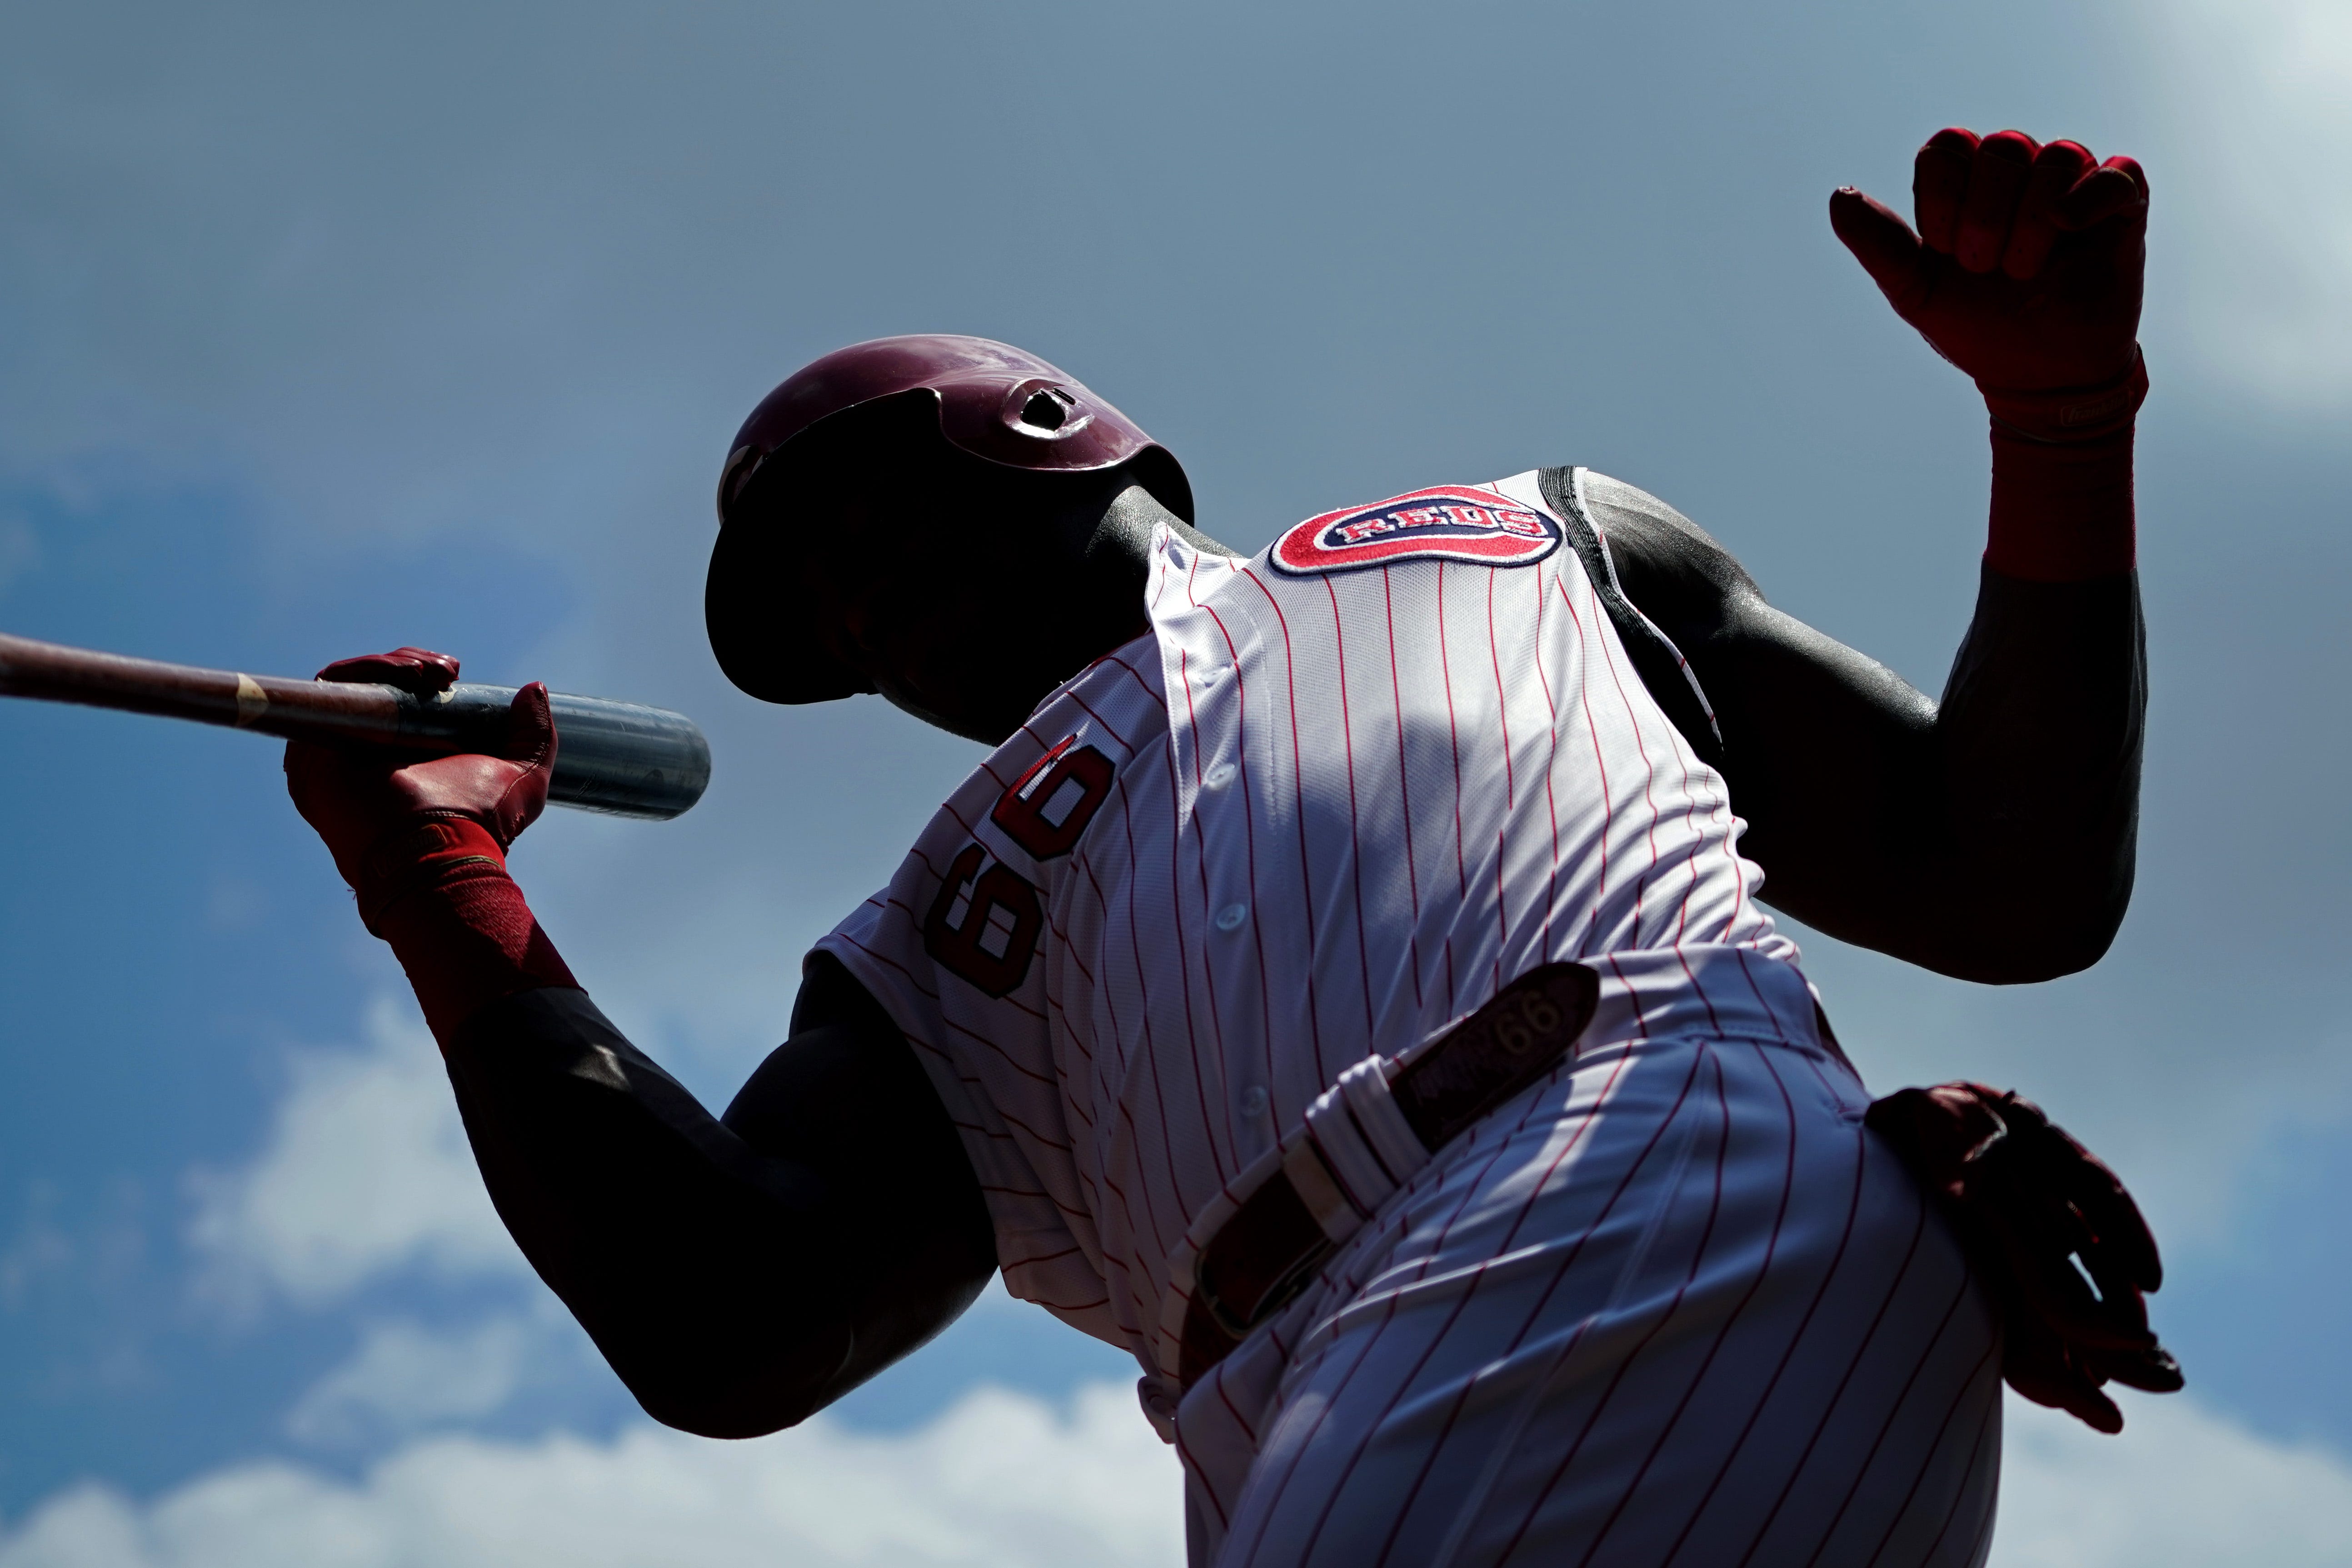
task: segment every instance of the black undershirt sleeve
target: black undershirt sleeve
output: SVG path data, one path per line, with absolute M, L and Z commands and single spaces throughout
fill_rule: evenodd
M 459 1109 L 493 1202 L 530 1263 L 573 1312 L 649 1414 L 670 1425 L 712 1436 L 752 1436 L 797 1423 L 939 1332 L 971 1302 L 994 1268 L 992 1230 L 958 1135 L 908 1047 L 869 996 L 829 958 L 813 957 L 791 1038 L 761 1065 L 723 1118 L 717 1118 L 620 1034 L 582 992 L 560 987 L 527 992 L 490 1005 L 467 1022 L 447 1056 Z

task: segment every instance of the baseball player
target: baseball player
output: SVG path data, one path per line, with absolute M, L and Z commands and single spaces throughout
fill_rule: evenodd
M 2147 182 L 2132 161 L 1953 129 L 1918 154 L 1916 229 L 1853 189 L 1832 197 L 1833 226 L 1903 318 L 1984 389 L 1992 416 L 1992 514 L 1978 608 L 1941 702 L 1769 606 L 1730 555 L 1663 501 L 1581 467 L 1546 468 L 1334 508 L 1245 558 L 1199 533 L 1177 462 L 1085 385 L 1020 350 L 966 337 L 882 339 L 815 361 L 759 405 L 726 461 L 706 608 L 719 663 L 752 696 L 798 703 L 866 692 L 992 747 L 886 884 L 809 954 L 789 1037 L 715 1120 L 595 1010 L 504 872 L 503 851 L 540 808 L 556 739 L 540 688 L 519 696 L 508 753 L 410 764 L 290 747 L 289 787 L 417 987 L 493 1198 L 521 1247 L 656 1418 L 709 1436 L 755 1435 L 799 1421 L 940 1331 L 999 1270 L 1012 1293 L 1137 1356 L 1141 1405 L 1185 1465 L 1190 1553 L 1196 1565 L 1979 1563 L 1992 1531 L 2001 1377 L 2110 1431 L 2121 1424 L 2100 1383 L 2179 1386 L 2139 1305 L 2158 1281 L 2154 1246 L 2114 1179 L 2027 1104 L 1967 1085 L 1870 1101 L 1761 894 L 1812 925 L 1951 975 L 2012 984 L 2080 970 L 2105 952 L 2130 893 L 2144 689 L 2130 482 Z M 455 661 L 404 649 L 325 672 L 437 689 Z

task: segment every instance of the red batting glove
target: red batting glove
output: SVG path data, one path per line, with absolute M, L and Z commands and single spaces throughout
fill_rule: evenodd
M 2081 580 L 2130 570 L 2134 561 L 2130 430 L 2147 383 L 2135 337 L 2141 308 L 2148 190 L 2144 171 L 2129 157 L 2098 163 L 2081 144 L 2063 140 L 2044 146 L 2012 130 L 1984 138 L 1950 127 L 1921 147 L 1914 167 L 1916 232 L 1886 206 L 1848 186 L 1831 197 L 1832 226 L 1903 319 L 1979 385 L 1993 418 L 1994 488 L 1988 563 L 2009 575 L 2045 581 Z
M 536 682 L 516 693 L 503 756 L 461 754 L 404 763 L 397 753 L 289 742 L 285 760 L 289 791 L 299 811 L 321 837 L 355 896 L 364 925 L 392 944 L 415 986 L 429 1024 L 444 1044 L 477 1007 L 498 997 L 541 986 L 577 984 L 506 872 L 505 851 L 544 807 L 558 742 L 544 688 Z M 457 679 L 457 660 L 423 650 L 404 647 L 392 653 L 336 661 L 319 673 L 321 679 L 394 684 L 424 696 L 447 689 Z
M 2065 1409 L 2102 1433 L 2121 1431 L 2123 1415 L 2101 1389 L 2109 1380 L 2150 1392 L 2175 1392 L 2184 1385 L 2178 1363 L 2148 1328 L 2143 1295 L 2159 1289 L 2162 1274 L 2157 1246 L 2131 1196 L 2113 1173 L 2031 1102 L 1977 1084 L 1961 1082 L 1899 1091 L 1871 1105 L 1866 1124 L 1890 1143 L 1937 1202 L 1969 1249 L 1976 1269 L 2004 1314 L 2003 1376 L 2012 1388 L 2038 1404 Z

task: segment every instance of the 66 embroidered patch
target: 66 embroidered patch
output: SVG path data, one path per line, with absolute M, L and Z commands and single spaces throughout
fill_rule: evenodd
M 1559 523 L 1544 512 L 1515 504 L 1489 491 L 1463 487 L 1442 487 L 1415 492 L 1368 506 L 1328 512 L 1297 524 L 1278 540 L 1270 557 L 1278 569 L 1295 574 L 1313 574 L 1419 560 L 1449 560 L 1503 567 L 1532 563 L 1550 554 L 1564 538 Z

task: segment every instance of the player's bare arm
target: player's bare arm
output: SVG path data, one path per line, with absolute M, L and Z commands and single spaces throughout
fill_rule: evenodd
M 1872 662 L 1770 609 L 1730 557 L 1660 502 L 1591 475 L 1586 495 L 1628 595 L 1688 654 L 1721 722 L 1723 769 L 1778 903 L 1826 930 L 1958 975 L 2013 981 L 2080 968 L 2105 946 L 2128 891 L 2142 681 L 2129 552 L 2129 415 L 2137 404 L 2137 244 L 2146 201 L 2135 169 L 2094 170 L 2079 149 L 1946 132 L 1921 155 L 1919 236 L 1862 196 L 1841 192 L 1832 220 L 1901 313 L 1988 390 L 1997 418 L 1993 541 L 1979 616 L 1940 708 Z M 445 1053 L 487 1184 L 517 1240 L 653 1415 L 688 1430 L 735 1436 L 793 1424 L 920 1343 L 964 1309 L 1001 1258 L 971 1142 L 877 995 L 828 952 L 813 958 L 789 1039 L 714 1118 L 597 1014 L 504 874 L 503 851 L 536 812 L 552 745 L 543 700 L 524 692 L 510 754 L 397 768 L 289 752 L 289 784 L 359 896 L 362 916 L 398 952 Z M 791 381 L 748 424 L 721 480 L 723 529 L 710 579 L 713 650 L 739 687 L 778 702 L 875 692 L 931 723 L 993 744 L 1019 732 L 1038 700 L 1078 669 L 1147 634 L 1146 577 L 1171 536 L 1198 556 L 1224 553 L 1190 529 L 1181 472 L 1108 407 L 1076 404 L 1051 375 L 997 384 L 966 407 L 919 379 L 840 419 L 793 416 L 787 395 L 824 383 Z M 2042 1392 L 2101 1422 L 2113 1411 L 2063 1356 Z M 789 507 L 828 526 L 794 534 L 740 524 Z M 990 456 L 1010 431 L 1029 456 Z

